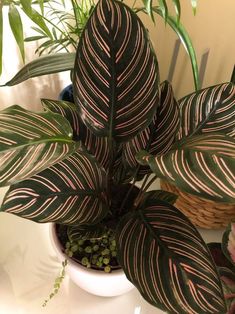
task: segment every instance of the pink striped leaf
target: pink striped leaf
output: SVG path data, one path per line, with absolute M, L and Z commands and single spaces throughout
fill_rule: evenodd
M 220 132 L 235 137 L 235 87 L 233 83 L 224 83 L 195 92 L 185 97 L 179 101 L 180 106 L 181 124 L 180 131 L 178 135 L 179 139 L 192 135 L 207 134 L 213 132 Z
M 0 186 L 6 186 L 25 179 L 46 168 L 53 164 L 58 162 L 76 150 L 80 144 L 72 140 L 72 129 L 68 121 L 60 115 L 49 112 L 37 113 L 28 111 L 16 105 L 0 111 Z
M 222 244 L 222 246 L 223 252 L 230 262 L 235 266 L 235 223 L 233 222 L 231 222 L 228 226 L 226 230 L 223 235 Z
M 146 30 L 141 21 L 132 10 L 121 2 L 113 0 L 100 0 L 94 10 L 79 41 L 75 63 L 74 78 L 74 99 L 79 109 L 81 118 L 89 129 L 98 136 L 108 137 L 110 141 L 113 137 L 118 142 L 124 142 L 134 136 L 149 125 L 156 110 L 156 105 L 159 99 L 159 82 L 158 67 L 156 58 L 149 42 Z
M 166 180 L 175 185 L 183 191 L 192 194 L 219 202 L 235 203 L 235 139 L 224 134 L 214 133 L 215 134 L 200 135 L 192 137 L 186 138 L 182 141 L 175 144 L 169 152 L 162 156 L 153 156 L 144 151 L 140 152 L 137 157 L 140 162 L 144 164 L 148 164 L 153 172 L 157 174 L 161 178 Z
M 90 239 L 88 240 L 100 238 L 104 236 L 107 232 L 107 228 L 102 224 L 95 224 L 97 225 L 93 225 L 69 226 L 67 229 L 67 233 L 68 237 L 71 242 L 75 242 L 81 239 Z
M 90 224 L 96 224 L 106 216 L 108 210 L 107 187 L 107 179 L 105 171 L 97 163 L 93 157 L 86 153 L 82 152 L 76 152 L 67 158 L 26 180 L 11 186 L 5 197 L 1 210 L 5 212 L 14 214 L 24 218 L 43 223 L 50 222 L 62 223 L 67 225 Z
M 221 285 L 217 271 L 209 251 L 206 245 L 198 232 L 187 218 L 177 209 L 172 205 L 160 200 L 149 198 L 135 210 L 130 212 L 120 220 L 116 234 L 116 239 L 118 251 L 119 261 L 127 277 L 138 289 L 144 298 L 150 303 L 168 313 L 189 314 L 209 313 L 213 314 L 217 313 L 220 314 L 225 313 L 226 309 Z
M 73 129 L 74 133 L 74 138 L 81 141 L 89 153 L 93 155 L 100 164 L 107 170 L 109 166 L 111 158 L 111 153 L 110 148 L 107 137 L 98 137 L 93 134 L 84 124 L 80 118 L 78 110 L 78 106 L 73 103 L 64 101 L 59 101 L 47 99 L 41 99 L 43 107 L 47 109 L 60 114 L 67 119 L 70 123 Z
M 176 102 L 171 84 L 166 81 L 161 84 L 160 89 L 160 101 L 158 106 L 157 111 L 150 125 L 145 129 L 129 141 L 123 144 L 123 163 L 127 171 L 128 168 L 132 169 L 137 167 L 138 163 L 135 157 L 137 153 L 141 150 L 147 150 L 150 154 L 157 155 L 161 155 L 166 153 L 171 147 L 175 141 L 177 132 L 179 127 L 179 110 L 177 102 Z M 141 174 L 145 174 L 151 171 L 148 167 L 141 167 L 140 172 Z

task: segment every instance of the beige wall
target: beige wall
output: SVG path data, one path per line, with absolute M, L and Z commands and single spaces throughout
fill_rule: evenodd
M 198 8 L 196 17 L 193 16 L 190 1 L 182 0 L 182 20 L 192 38 L 197 53 L 199 64 L 202 54 L 209 49 L 209 58 L 204 79 L 203 86 L 206 86 L 229 80 L 235 60 L 235 0 L 226 0 L 222 2 L 218 0 L 204 0 L 198 1 Z M 0 109 L 15 103 L 25 106 L 35 110 L 40 108 L 40 98 L 44 97 L 53 98 L 57 97 L 58 91 L 65 85 L 70 82 L 68 72 L 67 74 L 36 78 L 21 84 L 15 87 L 10 87 L 0 88 Z M 157 22 L 155 28 L 148 17 L 144 16 L 146 24 L 150 31 L 151 38 L 154 43 L 157 53 L 160 67 L 161 79 L 163 81 L 167 78 L 175 41 L 177 37 L 169 26 L 165 27 L 164 23 L 160 17 L 157 17 Z M 17 52 L 9 27 L 6 12 L 5 13 L 4 27 L 5 31 L 4 36 L 4 65 L 3 74 L 0 78 L 0 84 L 9 80 L 22 65 Z M 173 84 L 177 98 L 192 91 L 194 87 L 191 69 L 189 60 L 182 46 L 181 47 L 175 73 L 173 79 Z M 31 60 L 34 56 L 33 47 L 27 46 L 27 61 Z
M 229 0 L 222 1 L 218 0 L 198 0 L 198 7 L 196 16 L 193 15 L 190 1 L 182 0 L 182 21 L 189 33 L 191 37 L 196 51 L 199 64 L 203 53 L 209 49 L 209 56 L 203 84 L 204 87 L 226 81 L 230 79 L 232 70 L 235 63 L 235 0 Z M 157 53 L 160 66 L 161 80 L 167 79 L 169 68 L 175 41 L 178 38 L 168 25 L 166 28 L 161 17 L 157 17 L 157 22 L 155 27 L 148 21 L 147 25 Z M 173 85 L 177 96 L 181 96 L 192 91 L 194 87 L 190 64 L 189 60 L 183 47 L 181 46 L 175 74 L 173 78 Z M 145 17 L 145 21 L 149 19 Z

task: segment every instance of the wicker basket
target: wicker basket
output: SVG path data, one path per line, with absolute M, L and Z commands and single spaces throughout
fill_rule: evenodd
M 165 181 L 161 181 L 161 187 L 162 189 L 173 193 L 178 195 L 178 199 L 174 205 L 184 213 L 191 221 L 194 225 L 200 227 L 210 229 L 215 229 L 227 226 L 228 223 L 233 219 L 235 219 L 235 204 L 227 204 L 217 203 L 212 201 L 197 197 L 181 191 L 179 189 Z

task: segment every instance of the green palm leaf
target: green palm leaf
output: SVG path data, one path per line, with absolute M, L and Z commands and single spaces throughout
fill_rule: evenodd
M 191 63 L 192 70 L 193 74 L 195 89 L 198 90 L 200 85 L 199 78 L 199 74 L 197 62 L 196 54 L 191 40 L 186 30 L 181 22 L 176 18 L 168 15 L 166 21 L 166 22 L 175 32 L 180 39 L 189 56 Z M 155 12 L 159 15 L 164 18 L 164 16 L 161 10 L 157 7 L 153 7 L 154 12 Z
M 215 313 L 222 314 L 226 311 L 221 284 L 213 260 L 206 245 L 198 232 L 191 223 L 181 212 L 171 205 L 159 200 L 149 198 L 135 211 L 131 212 L 122 218 L 116 233 L 119 261 L 128 279 L 135 285 L 146 300 L 153 305 L 163 310 L 173 314 L 178 313 L 182 314 Z
M 20 51 L 23 61 L 24 63 L 25 59 L 24 41 L 23 28 L 21 18 L 16 6 L 12 3 L 9 6 L 9 13 L 8 11 L 9 22 L 11 29 L 15 39 Z
M 15 105 L 0 112 L 0 186 L 5 186 L 21 180 L 23 180 L 59 161 L 75 151 L 79 144 L 72 140 L 72 130 L 67 120 L 60 115 L 49 112 L 37 114 Z
M 69 70 L 72 70 L 74 66 L 75 54 L 76 53 L 58 53 L 50 55 L 41 57 L 40 57 L 27 64 L 9 81 L 2 86 L 13 86 L 18 84 L 30 78 L 49 74 L 56 73 Z
M 47 222 L 55 222 L 69 225 L 88 224 L 95 224 L 102 220 L 107 213 L 108 209 L 108 202 L 106 194 L 107 188 L 107 184 L 106 173 L 98 165 L 93 158 L 83 152 L 76 152 L 67 158 L 26 180 L 11 186 L 5 197 L 1 210 L 5 212 L 11 213 L 27 219 L 42 223 Z
M 225 83 L 204 89 L 186 96 L 179 101 L 180 108 L 181 124 L 178 138 L 180 139 L 188 136 L 218 132 L 225 133 L 231 136 L 235 137 L 235 85 L 232 83 Z
M 185 192 L 209 199 L 219 202 L 231 203 L 235 203 L 235 188 L 234 184 L 235 172 L 235 139 L 226 135 L 214 133 L 215 134 L 202 135 L 191 137 L 177 143 L 169 152 L 162 156 L 152 156 L 147 153 L 141 152 L 138 157 L 140 162 L 149 164 L 152 170 L 161 178 L 167 180 Z
M 74 131 L 74 138 L 81 141 L 85 147 L 88 152 L 93 155 L 100 164 L 102 166 L 107 170 L 110 163 L 111 154 L 110 147 L 107 137 L 98 137 L 93 134 L 84 124 L 79 116 L 79 111 L 77 105 L 70 102 L 62 101 L 58 101 L 46 99 L 42 99 L 42 105 L 47 109 L 51 110 L 52 112 L 59 113 L 69 121 Z
M 151 121 L 156 110 L 156 105 L 158 101 L 158 68 L 156 59 L 149 43 L 145 28 L 139 18 L 126 6 L 120 2 L 103 0 L 99 2 L 88 21 L 84 32 L 79 41 L 75 64 L 74 79 L 74 98 L 80 111 L 80 115 L 86 125 L 95 135 L 100 136 L 107 137 L 110 142 L 113 138 L 119 142 L 126 141 L 148 126 Z

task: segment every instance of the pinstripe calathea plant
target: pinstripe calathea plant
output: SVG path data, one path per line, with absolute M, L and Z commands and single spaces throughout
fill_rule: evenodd
M 1 186 L 11 185 L 0 210 L 41 223 L 53 222 L 67 226 L 67 230 L 78 238 L 86 236 L 99 237 L 109 229 L 114 230 L 117 246 L 118 260 L 127 277 L 138 289 L 143 297 L 151 304 L 169 313 L 191 314 L 216 313 L 226 313 L 225 299 L 218 273 L 208 249 L 198 232 L 186 217 L 173 204 L 176 198 L 171 194 L 161 191 L 146 191 L 153 178 L 148 176 L 152 171 L 159 177 L 167 180 L 189 193 L 220 202 L 235 203 L 235 139 L 235 89 L 233 83 L 226 83 L 204 89 L 176 101 L 170 84 L 166 82 L 159 84 L 158 66 L 156 57 L 149 42 L 145 29 L 137 15 L 121 2 L 113 0 L 100 0 L 88 21 L 78 45 L 74 70 L 73 86 L 75 103 L 43 99 L 44 113 L 30 112 L 16 105 L 3 110 L 0 115 L 0 178 Z M 143 178 L 141 187 L 130 202 L 135 183 Z

